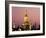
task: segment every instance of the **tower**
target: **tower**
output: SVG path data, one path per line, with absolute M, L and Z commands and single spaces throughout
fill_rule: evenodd
M 29 18 L 27 14 L 27 10 L 26 8 L 26 13 L 24 17 L 24 25 L 29 25 Z
M 24 22 L 21 26 L 22 29 L 25 30 L 31 30 L 31 26 L 32 26 L 30 22 L 29 17 L 27 13 L 27 8 L 25 14 L 24 18 Z
M 29 22 L 29 18 L 27 13 L 27 9 L 26 8 L 26 13 L 24 17 L 24 27 L 26 30 L 30 30 L 31 28 L 31 26 Z

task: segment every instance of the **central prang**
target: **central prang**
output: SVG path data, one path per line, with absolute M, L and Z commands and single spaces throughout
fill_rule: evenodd
M 31 30 L 31 23 L 28 21 L 30 21 L 29 18 L 27 14 L 27 10 L 26 8 L 26 13 L 24 17 L 24 22 L 21 27 L 23 30 Z

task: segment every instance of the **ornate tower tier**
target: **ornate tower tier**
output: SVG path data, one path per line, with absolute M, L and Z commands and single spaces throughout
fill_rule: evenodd
M 24 23 L 25 25 L 29 25 L 29 21 L 28 16 L 29 15 L 25 14 L 24 19 Z

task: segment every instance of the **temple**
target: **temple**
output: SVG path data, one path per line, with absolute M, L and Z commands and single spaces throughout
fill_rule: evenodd
M 23 23 L 21 28 L 23 28 L 23 30 L 31 30 L 31 23 L 28 21 L 30 21 L 27 13 L 27 9 L 26 8 L 26 13 L 24 17 L 24 23 Z

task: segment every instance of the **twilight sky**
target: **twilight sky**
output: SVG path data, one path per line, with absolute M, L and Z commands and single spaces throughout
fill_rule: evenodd
M 29 17 L 30 23 L 35 24 L 35 22 L 37 26 L 38 25 L 40 24 L 40 8 L 30 7 L 12 7 L 12 22 L 16 24 L 16 25 L 20 25 L 23 24 L 24 20 L 23 22 L 24 15 L 25 17 L 26 10 L 27 8 L 27 13 Z

